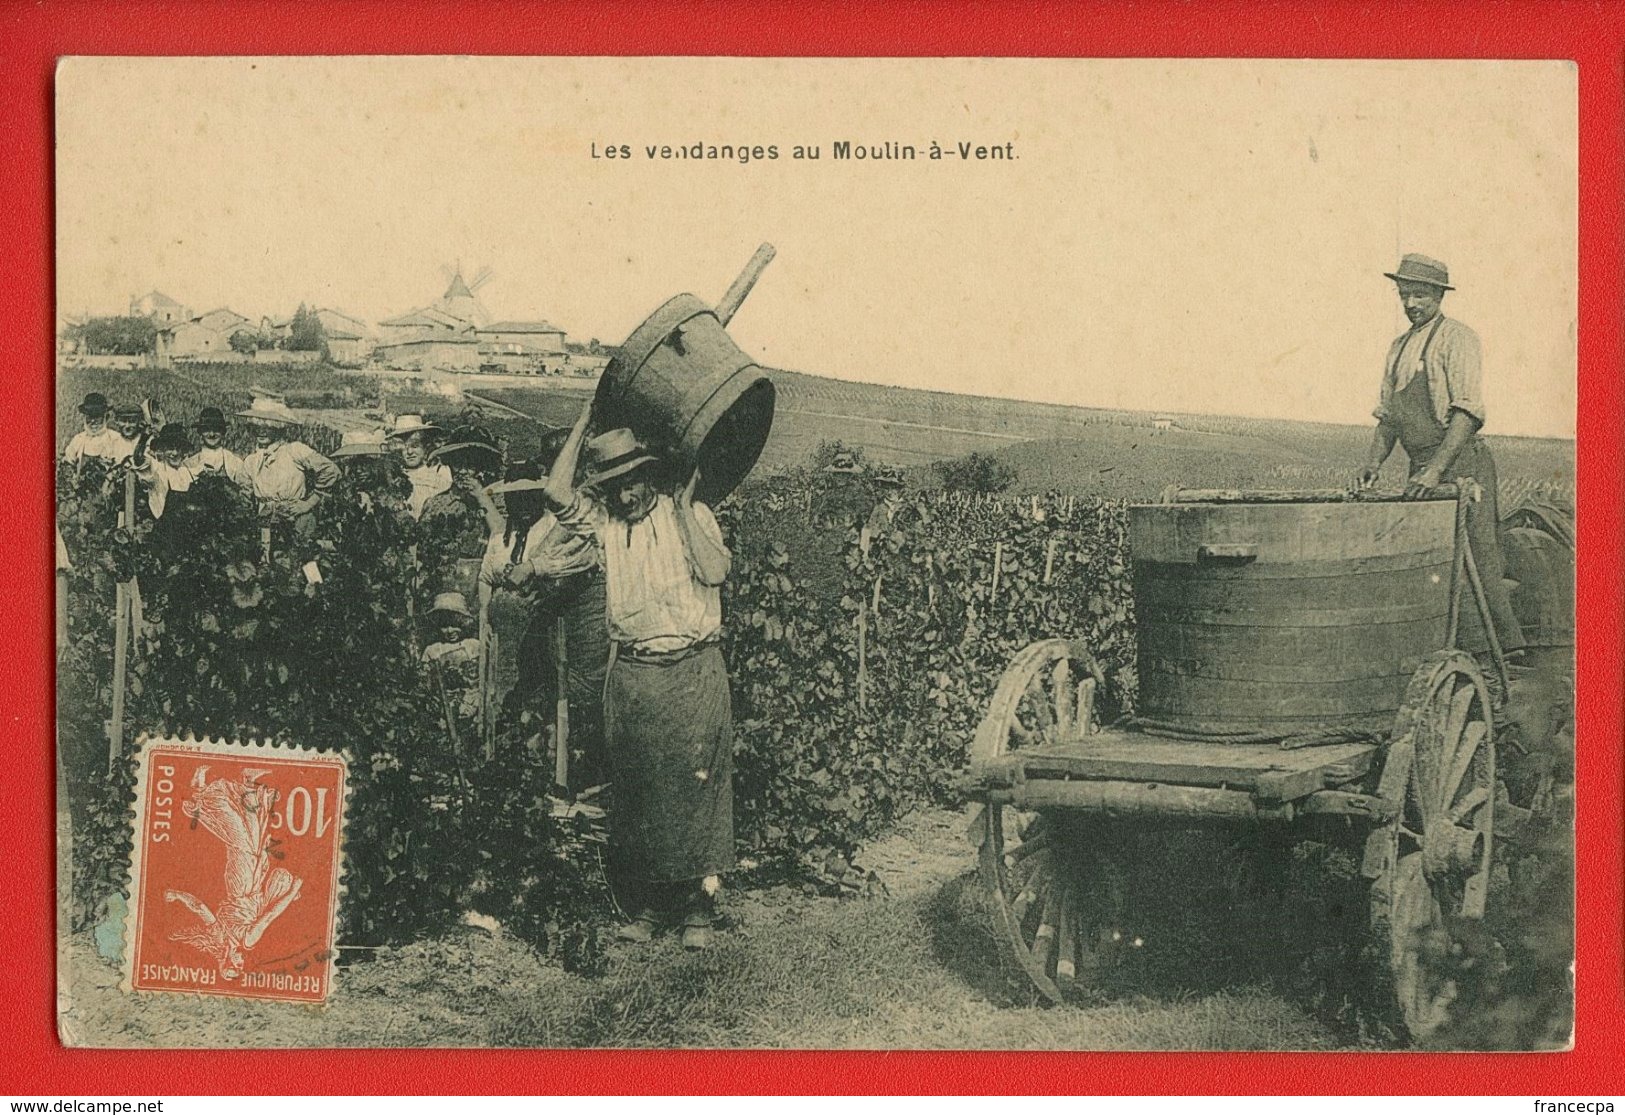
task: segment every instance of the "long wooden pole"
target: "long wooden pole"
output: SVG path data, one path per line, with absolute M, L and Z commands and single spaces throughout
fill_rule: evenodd
M 114 653 L 108 763 L 109 774 L 114 771 L 122 753 L 128 664 L 130 604 L 131 581 L 120 581 L 115 589 L 114 640 Z M 121 529 L 132 530 L 134 526 L 135 475 L 126 470 L 123 509 L 119 523 Z
M 1504 695 L 1509 694 L 1510 677 L 1503 651 L 1497 634 L 1484 587 L 1481 580 L 1470 542 L 1464 549 L 1466 573 L 1474 594 L 1491 654 Z
M 555 785 L 568 788 L 569 768 L 569 746 L 570 724 L 568 689 L 568 649 L 564 616 L 556 617 L 553 627 L 553 654 L 556 684 L 555 729 L 556 754 L 555 759 Z
M 1458 645 L 1461 596 L 1465 562 L 1468 493 L 1464 484 L 1458 486 L 1453 545 L 1453 561 L 1450 581 L 1446 647 L 1454 649 Z
M 55 579 L 56 590 L 55 609 L 55 627 L 57 650 L 58 655 L 67 647 L 69 635 L 69 627 L 68 623 L 69 611 L 68 597 L 69 591 L 69 579 L 66 571 L 58 568 Z
M 768 264 L 775 257 L 776 249 L 770 244 L 764 243 L 756 251 L 745 267 L 728 289 L 717 305 L 715 314 L 722 325 L 726 327 Z

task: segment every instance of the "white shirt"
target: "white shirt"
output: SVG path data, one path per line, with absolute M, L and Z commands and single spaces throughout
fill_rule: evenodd
M 408 501 L 408 507 L 413 519 L 420 519 L 426 502 L 435 495 L 450 490 L 453 481 L 450 467 L 437 463 L 428 463 L 404 471 L 413 486 Z
M 597 540 L 605 569 L 608 630 L 612 640 L 651 652 L 677 651 L 717 634 L 721 626 L 720 587 L 702 584 L 693 567 L 678 524 L 672 497 L 661 494 L 646 517 L 633 524 L 614 518 L 601 503 L 579 492 L 570 506 L 556 516 L 566 530 Z M 724 546 L 721 531 L 708 505 L 692 503 L 694 525 L 719 546 Z
M 242 484 L 245 478 L 243 458 L 222 446 L 214 448 L 203 447 L 186 459 L 185 464 L 195 478 L 209 472 L 220 472 L 233 481 Z
M 149 455 L 141 467 L 134 469 L 135 474 L 147 489 L 148 504 L 154 518 L 161 518 L 167 502 L 167 496 L 172 492 L 184 492 L 190 489 L 194 476 L 185 464 L 171 466 Z
M 133 451 L 133 443 L 111 426 L 105 426 L 94 434 L 88 430 L 81 430 L 72 437 L 64 451 L 64 459 L 77 466 L 84 457 L 100 457 L 116 463 L 129 457 Z

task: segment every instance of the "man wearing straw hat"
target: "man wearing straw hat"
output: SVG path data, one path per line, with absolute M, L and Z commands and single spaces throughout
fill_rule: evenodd
M 78 467 L 85 458 L 101 458 L 111 462 L 121 461 L 129 457 L 133 449 L 133 443 L 108 423 L 109 405 L 105 395 L 96 391 L 86 394 L 78 408 L 82 416 L 82 429 L 74 434 L 66 446 L 63 456 L 68 463 Z
M 1409 466 L 1406 494 L 1416 498 L 1429 489 L 1464 478 L 1476 481 L 1482 492 L 1478 500 L 1468 505 L 1467 536 L 1477 565 L 1495 630 L 1504 652 L 1520 650 L 1526 644 L 1505 584 L 1498 532 L 1498 483 L 1494 460 L 1479 432 L 1486 416 L 1481 393 L 1481 350 L 1478 335 L 1465 324 L 1442 315 L 1441 306 L 1445 294 L 1453 289 L 1445 263 L 1414 252 L 1403 257 L 1397 270 L 1384 276 L 1393 281 L 1411 327 L 1390 344 L 1375 417 L 1379 420 L 1365 462 L 1355 478 L 1358 488 L 1373 487 L 1381 467 L 1398 443 L 1405 451 Z M 1476 610 L 1464 607 L 1464 647 L 1478 654 L 1488 649 L 1487 639 L 1476 622 Z
M 259 501 L 260 517 L 276 522 L 292 522 L 300 535 L 314 531 L 314 511 L 322 499 L 333 492 L 341 476 L 338 466 L 304 442 L 289 439 L 289 433 L 299 423 L 279 398 L 256 394 L 249 409 L 237 414 L 254 428 L 257 448 L 243 459 L 242 486 Z
M 606 756 L 616 796 L 612 827 L 616 846 L 643 891 L 638 916 L 620 931 L 624 939 L 641 942 L 680 919 L 685 948 L 706 948 L 710 943 L 719 876 L 733 866 L 731 707 L 727 674 L 718 643 L 721 621 L 720 589 L 732 561 L 711 510 L 692 499 L 699 473 L 670 495 L 661 462 L 627 429 L 608 430 L 588 443 L 584 490 L 576 490 L 573 477 L 591 411 L 590 402 L 572 429 L 542 488 L 544 501 L 564 529 L 596 541 L 604 568 L 611 658 L 604 699 Z

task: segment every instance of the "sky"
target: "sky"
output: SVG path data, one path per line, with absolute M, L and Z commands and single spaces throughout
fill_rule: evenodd
M 1572 436 L 1576 417 L 1577 72 L 1566 62 L 338 58 L 182 59 L 74 58 L 57 72 L 58 304 L 60 313 L 122 313 L 132 297 L 157 288 L 195 309 L 285 316 L 302 300 L 377 321 L 431 302 L 445 289 L 444 265 L 494 273 L 479 293 L 494 318 L 550 319 L 575 339 L 617 343 L 667 297 L 686 290 L 714 303 L 762 241 L 778 251 L 729 330 L 760 363 L 845 379 L 1089 406 L 1367 423 L 1389 341 L 1406 326 L 1386 273 L 1406 250 L 1445 260 L 1455 286 L 1443 307 L 1482 336 L 1488 433 Z M 649 159 L 647 145 L 777 145 L 778 159 Z M 918 159 L 836 160 L 834 143 L 914 145 Z M 1006 147 L 1014 159 L 960 159 L 958 143 Z M 795 145 L 819 147 L 818 161 L 792 159 Z M 631 159 L 601 157 L 625 143 Z

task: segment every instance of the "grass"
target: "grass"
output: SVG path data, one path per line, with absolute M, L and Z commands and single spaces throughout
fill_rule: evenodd
M 972 880 L 962 876 L 933 891 L 896 899 L 794 900 L 783 908 L 747 901 L 739 928 L 705 953 L 686 953 L 670 938 L 616 956 L 609 976 L 596 981 L 568 977 L 512 1000 L 492 1022 L 491 1044 L 513 1046 L 1121 1050 L 1306 1049 L 1341 1046 L 1341 1038 L 1292 1004 L 1259 987 L 1114 999 L 1060 1008 L 1041 1005 L 1013 972 Z

